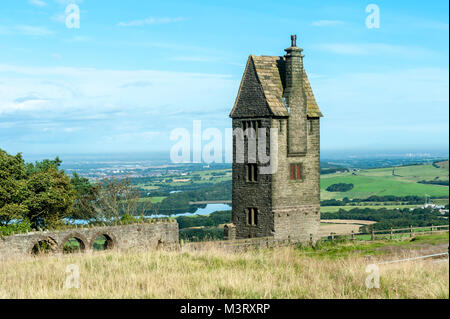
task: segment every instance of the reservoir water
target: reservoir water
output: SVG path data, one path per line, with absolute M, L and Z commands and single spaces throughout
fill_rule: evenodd
M 159 218 L 176 217 L 183 216 L 204 215 L 208 215 L 214 212 L 218 211 L 222 211 L 231 210 L 231 205 L 225 204 L 208 204 L 203 208 L 197 208 L 196 212 L 190 213 L 183 213 L 171 215 L 156 215 L 146 216 L 146 218 Z M 69 220 L 67 219 L 65 220 L 73 224 L 77 224 L 81 225 L 86 224 L 90 221 L 84 220 Z

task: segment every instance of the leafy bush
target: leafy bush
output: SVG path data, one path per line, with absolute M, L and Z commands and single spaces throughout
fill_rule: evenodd
M 350 191 L 355 186 L 352 184 L 343 183 L 339 183 L 337 184 L 333 184 L 326 188 L 327 191 L 332 192 L 343 192 Z
M 438 180 L 431 180 L 429 181 L 423 180 L 419 181 L 418 182 L 418 183 L 423 184 L 439 185 L 444 186 L 449 186 L 449 181 L 447 180 L 448 181 Z
M 6 225 L 0 225 L 0 236 L 8 236 L 14 234 L 21 233 L 25 233 L 33 230 L 32 229 L 30 222 L 26 221 L 23 221 L 18 223 L 13 223 Z

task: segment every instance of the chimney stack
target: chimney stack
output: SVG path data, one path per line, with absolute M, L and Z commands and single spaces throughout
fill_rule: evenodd
M 291 35 L 291 47 L 296 47 L 296 43 L 297 37 L 296 35 Z
M 283 95 L 289 108 L 288 131 L 288 155 L 300 156 L 305 155 L 307 150 L 307 120 L 306 97 L 303 88 L 303 60 L 302 49 L 296 46 L 297 35 L 291 35 L 291 47 L 285 49 L 286 53 L 285 58 L 285 87 Z

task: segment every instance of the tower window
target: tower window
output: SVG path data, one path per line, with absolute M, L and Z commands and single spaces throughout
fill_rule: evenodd
M 257 164 L 247 164 L 246 167 L 246 178 L 248 182 L 257 182 L 258 180 L 258 169 Z
M 247 211 L 247 225 L 254 226 L 256 226 L 258 222 L 258 212 L 257 208 L 248 208 Z
M 302 178 L 302 169 L 301 164 L 290 164 L 290 179 L 293 180 L 301 180 Z
M 248 133 L 250 137 L 254 137 L 257 138 L 258 134 L 258 129 L 261 128 L 262 124 L 263 123 L 259 120 L 252 120 L 248 121 L 242 121 L 243 130 L 244 132 L 248 129 L 253 129 Z

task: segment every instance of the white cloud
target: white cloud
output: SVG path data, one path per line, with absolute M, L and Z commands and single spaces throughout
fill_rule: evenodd
M 395 55 L 412 56 L 419 57 L 426 56 L 428 57 L 436 55 L 436 52 L 427 49 L 422 47 L 414 46 L 409 46 L 395 45 L 383 43 L 328 43 L 324 44 L 318 44 L 311 46 L 315 49 L 328 52 L 335 54 L 348 55 Z
M 50 54 L 51 57 L 57 60 L 61 60 L 62 58 L 62 56 L 58 53 L 54 53 Z
M 150 17 L 142 20 L 135 20 L 128 22 L 121 22 L 117 25 L 122 27 L 137 26 L 150 25 L 157 24 L 165 24 L 178 22 L 186 20 L 186 18 L 181 17 L 171 18 L 167 17 L 161 18 Z
M 381 73 L 353 73 L 340 75 L 333 77 L 310 78 L 311 83 L 319 105 L 327 118 L 332 118 L 346 121 L 334 122 L 345 126 L 354 119 L 359 119 L 357 124 L 366 125 L 372 123 L 372 128 L 376 129 L 376 121 L 384 124 L 393 123 L 398 126 L 401 121 L 410 121 L 410 125 L 438 120 L 443 120 L 448 113 L 448 88 L 449 80 L 448 69 L 434 68 L 421 68 L 419 69 L 402 69 Z M 423 114 L 427 114 L 426 119 Z
M 65 13 L 60 13 L 53 15 L 51 18 L 51 20 L 59 23 L 65 23 L 66 21 L 66 17 Z
M 72 43 L 81 42 L 87 42 L 91 40 L 91 38 L 86 36 L 82 36 L 78 35 L 80 36 L 76 36 L 63 40 L 66 42 Z
M 187 56 L 181 56 L 177 57 L 173 57 L 168 59 L 172 61 L 193 62 L 213 62 L 218 60 L 217 58 L 213 57 L 205 57 Z
M 29 0 L 29 3 L 36 6 L 41 7 L 47 6 L 46 5 L 46 3 L 44 1 L 38 0 Z
M 6 35 L 10 35 L 19 34 L 31 36 L 45 36 L 53 34 L 53 31 L 49 29 L 46 27 L 40 26 L 22 25 L 18 25 L 10 27 L 0 26 L 0 34 Z
M 339 20 L 317 20 L 319 21 L 314 21 L 312 24 L 312 26 L 322 27 L 329 26 L 333 26 L 340 25 L 344 24 L 344 22 Z
M 417 69 L 401 69 L 376 73 L 351 73 L 330 77 L 310 78 L 317 102 L 324 116 L 321 124 L 322 130 L 322 144 L 324 148 L 334 147 L 338 146 L 346 148 L 349 144 L 353 147 L 401 147 L 410 144 L 415 147 L 425 145 L 430 142 L 441 146 L 448 142 L 448 100 L 449 70 L 444 68 L 419 68 Z
M 28 67 L 0 64 L 0 110 L 0 141 L 4 147 L 26 151 L 35 149 L 44 150 L 54 150 L 70 152 L 89 149 L 93 152 L 118 150 L 136 150 L 160 148 L 167 148 L 170 143 L 168 132 L 175 127 L 182 127 L 191 125 L 193 119 L 207 120 L 212 117 L 217 118 L 218 113 L 222 125 L 227 122 L 228 106 L 233 104 L 235 93 L 239 85 L 239 81 L 226 74 L 209 74 L 143 70 L 117 70 L 63 67 Z
M 61 5 L 66 5 L 74 3 L 75 4 L 79 4 L 83 3 L 83 0 L 55 0 L 55 2 Z
M 89 68 L 49 67 L 25 67 L 9 65 L 0 65 L 0 81 L 4 80 L 5 84 L 0 87 L 0 114 L 15 114 L 22 112 L 35 116 L 44 117 L 76 111 L 79 116 L 88 116 L 99 115 L 117 111 L 124 112 L 140 109 L 147 111 L 154 109 L 161 111 L 162 105 L 171 105 L 170 111 L 183 110 L 194 111 L 217 107 L 217 98 L 225 98 L 224 93 L 228 92 L 227 96 L 229 100 L 238 83 L 229 76 L 221 74 L 211 74 L 172 72 L 147 70 L 126 71 L 120 70 L 105 70 Z M 50 110 L 51 114 L 43 113 Z M 164 109 L 163 113 L 170 110 Z

